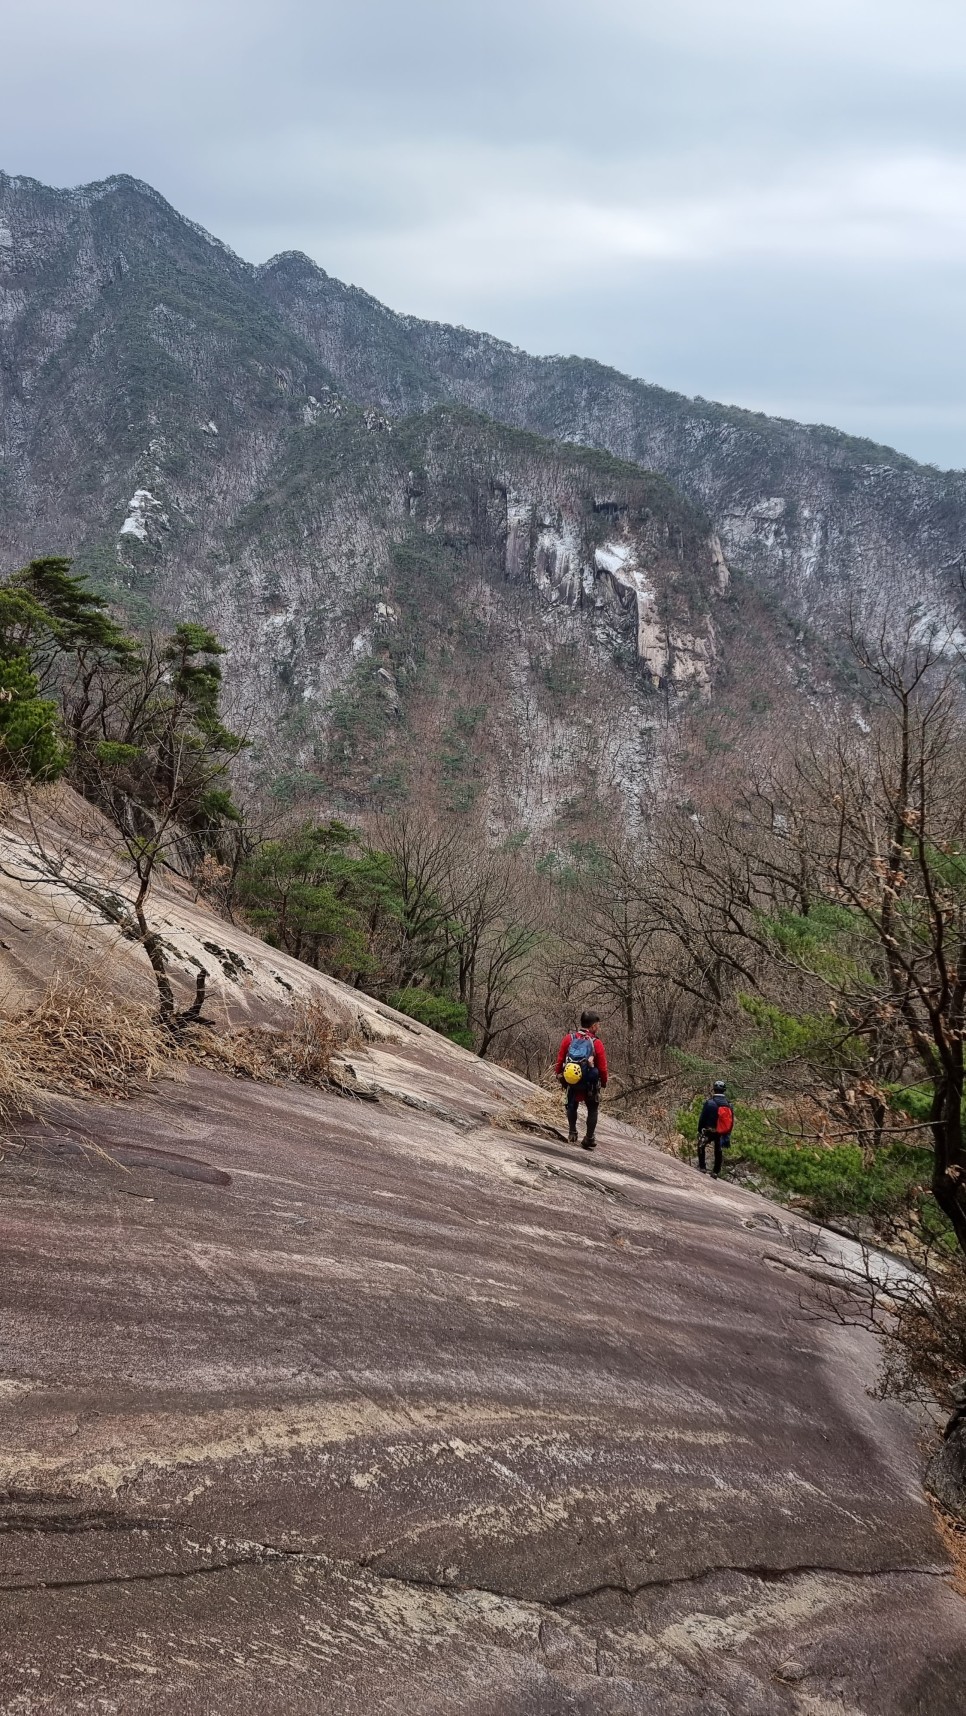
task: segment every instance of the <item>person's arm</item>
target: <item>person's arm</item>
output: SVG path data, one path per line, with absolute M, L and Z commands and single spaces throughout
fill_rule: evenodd
M 702 1107 L 698 1122 L 697 1132 L 699 1137 L 703 1131 L 714 1130 L 716 1125 L 716 1107 L 709 1101 L 705 1101 Z
M 561 1077 L 563 1067 L 567 1052 L 570 1046 L 572 1039 L 571 1034 L 566 1034 L 562 1041 L 558 1053 L 556 1064 L 556 1074 L 557 1078 Z
M 600 1082 L 602 1087 L 606 1086 L 608 1079 L 608 1073 L 606 1053 L 603 1043 L 600 1039 L 594 1039 L 595 1064 L 600 1075 Z

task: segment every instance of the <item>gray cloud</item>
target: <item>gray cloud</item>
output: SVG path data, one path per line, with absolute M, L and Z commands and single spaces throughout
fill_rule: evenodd
M 124 170 L 142 177 L 252 260 L 294 247 L 402 309 L 488 328 L 538 351 L 576 350 L 669 385 L 871 434 L 938 463 L 966 465 L 966 362 L 959 333 L 966 290 L 966 149 L 959 109 L 966 62 L 966 14 L 957 0 L 749 0 L 459 0 L 275 0 L 84 0 L 39 0 L 7 21 L 0 84 L 0 165 L 65 185 Z

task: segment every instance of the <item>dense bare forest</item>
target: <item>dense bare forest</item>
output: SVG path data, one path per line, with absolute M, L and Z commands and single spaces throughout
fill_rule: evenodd
M 741 746 L 719 733 L 710 767 L 708 714 L 680 717 L 654 814 L 629 820 L 619 795 L 597 793 L 592 772 L 579 772 L 570 816 L 541 833 L 496 817 L 473 742 L 492 717 L 485 705 L 458 708 L 440 760 L 438 702 L 414 706 L 395 751 L 392 801 L 345 819 L 336 741 L 329 803 L 323 785 L 281 801 L 244 769 L 231 786 L 247 745 L 220 714 L 220 642 L 204 628 L 182 624 L 169 635 L 129 636 L 66 561 L 36 561 L 4 584 L 2 741 L 7 788 L 27 792 L 63 774 L 111 819 L 137 879 L 129 925 L 154 969 L 162 1018 L 179 1014 L 161 943 L 149 920 L 154 872 L 173 865 L 221 912 L 238 917 L 291 955 L 387 1001 L 487 1056 L 548 1083 L 557 1039 L 586 1004 L 601 1010 L 615 1074 L 608 1100 L 686 1152 L 691 1098 L 714 1076 L 726 1076 L 742 1110 L 732 1171 L 824 1214 L 935 1239 L 948 1229 L 966 1250 L 962 1051 L 966 986 L 963 667 L 947 635 L 852 626 L 853 691 L 803 705 L 793 733 L 774 720 Z M 194 996 L 188 1014 L 204 1006 L 204 972 Z

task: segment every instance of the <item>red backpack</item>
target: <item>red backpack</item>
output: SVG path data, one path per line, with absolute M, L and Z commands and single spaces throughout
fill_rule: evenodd
M 722 1101 L 718 1105 L 715 1131 L 719 1135 L 729 1134 L 733 1130 L 734 1116 L 732 1107 L 726 1102 Z

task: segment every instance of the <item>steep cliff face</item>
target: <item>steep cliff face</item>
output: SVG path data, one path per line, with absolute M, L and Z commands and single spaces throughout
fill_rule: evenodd
M 574 358 L 536 358 L 483 334 L 392 315 L 367 295 L 331 279 L 301 255 L 276 257 L 258 276 L 276 311 L 323 360 L 353 397 L 380 402 L 389 412 L 421 409 L 430 399 L 453 398 L 503 422 L 525 426 L 552 437 L 601 448 L 660 472 L 709 512 L 729 561 L 775 591 L 802 615 L 834 627 L 852 597 L 869 597 L 930 613 L 958 607 L 962 596 L 957 564 L 966 545 L 966 474 L 937 472 L 884 447 L 822 427 L 811 427 L 682 396 L 621 375 L 595 362 Z
M 546 827 L 567 804 L 578 819 L 588 785 L 639 815 L 667 729 L 668 698 L 687 689 L 698 703 L 709 696 L 728 575 L 706 519 L 661 480 L 607 457 L 549 444 L 447 406 L 393 426 L 334 397 L 296 434 L 199 578 L 170 558 L 157 569 L 170 604 L 187 599 L 214 619 L 232 651 L 237 682 L 256 697 L 256 765 L 272 778 L 311 790 L 321 782 L 353 802 L 391 802 L 418 777 L 425 792 L 441 784 L 443 805 L 466 809 L 484 795 L 500 823 Z
M 543 825 L 568 803 L 578 816 L 584 782 L 638 810 L 653 778 L 671 699 L 707 700 L 714 678 L 728 571 L 707 516 L 663 480 L 630 463 L 499 425 L 413 384 L 406 324 L 359 294 L 346 293 L 330 326 L 313 289 L 326 278 L 303 263 L 290 264 L 308 306 L 299 327 L 281 315 L 270 288 L 280 269 L 253 270 L 174 212 L 148 188 L 123 179 L 68 194 L 0 178 L 4 457 L 3 560 L 8 567 L 36 552 L 67 551 L 104 587 L 145 618 L 191 614 L 210 621 L 229 645 L 231 689 L 255 740 L 252 767 L 295 791 L 324 784 L 355 802 L 391 799 L 425 766 L 443 782 L 444 800 L 459 807 L 487 793 L 495 816 Z M 391 398 L 371 403 L 373 355 L 398 376 Z M 382 345 L 366 331 L 374 317 L 382 329 Z M 347 373 L 336 380 L 326 350 Z
M 866 443 L 677 397 L 578 359 L 534 359 L 486 336 L 400 317 L 294 254 L 254 269 L 178 214 L 148 187 L 124 177 L 66 193 L 0 174 L 0 552 L 6 569 L 39 552 L 70 552 L 99 585 L 144 619 L 190 614 L 210 620 L 229 644 L 231 688 L 255 739 L 252 766 L 271 778 L 368 799 L 389 799 L 429 760 L 454 805 L 486 793 L 499 817 L 542 823 L 565 807 L 579 821 L 588 781 L 635 811 L 652 795 L 675 712 L 713 700 L 747 721 L 814 682 L 849 598 L 865 588 L 899 612 L 918 605 L 923 622 L 955 604 L 959 547 L 966 539 L 966 478 L 929 471 Z

